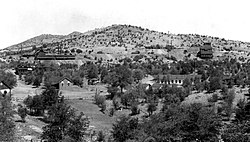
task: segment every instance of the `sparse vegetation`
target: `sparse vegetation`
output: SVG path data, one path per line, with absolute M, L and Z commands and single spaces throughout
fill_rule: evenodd
M 16 67 L 20 79 L 22 75 L 26 84 L 22 85 L 41 90 L 33 92 L 34 89 L 27 90 L 26 97 L 23 102 L 27 107 L 19 107 L 17 112 L 23 121 L 31 117 L 36 121 L 33 115 L 39 116 L 46 125 L 43 129 L 42 137 L 51 141 L 82 141 L 91 121 L 100 120 L 92 125 L 102 127 L 98 134 L 97 141 L 106 141 L 106 132 L 102 131 L 104 126 L 107 127 L 114 141 L 141 141 L 151 137 L 157 141 L 219 141 L 219 135 L 225 141 L 249 141 L 249 136 L 245 135 L 248 129 L 249 109 L 248 99 L 239 101 L 236 107 L 234 101 L 238 100 L 239 95 L 249 96 L 249 92 L 245 93 L 246 88 L 249 88 L 250 68 L 245 57 L 236 58 L 226 57 L 226 52 L 221 53 L 223 58 L 217 61 L 218 56 L 211 60 L 195 60 L 197 53 L 192 48 L 199 48 L 206 39 L 213 43 L 213 50 L 218 53 L 217 48 L 224 51 L 235 51 L 234 46 L 240 47 L 240 45 L 234 45 L 234 41 L 227 41 L 223 39 L 197 35 L 176 35 L 160 33 L 129 25 L 116 25 L 91 32 L 87 35 L 80 33 L 71 36 L 67 39 L 63 38 L 56 43 L 43 44 L 44 51 L 51 53 L 60 52 L 53 47 L 63 47 L 63 51 L 76 55 L 79 62 L 69 63 L 70 61 L 59 61 L 30 64 L 31 70 L 22 71 L 17 65 L 26 64 L 23 56 L 18 63 L 14 61 L 16 52 L 7 59 L 12 60 L 7 67 Z M 8 119 L 13 116 L 5 113 L 12 109 L 4 106 L 2 110 L 0 130 L 4 134 L 0 138 L 11 141 L 15 122 Z M 0 71 L 1 80 L 12 88 L 16 86 L 17 82 L 15 75 L 4 69 Z M 66 101 L 62 95 L 70 95 L 76 92 L 81 93 L 81 98 L 73 99 L 68 97 Z M 64 77 L 76 86 L 70 87 L 69 82 L 64 84 L 57 81 Z M 95 118 L 89 119 L 81 113 L 82 109 Z M 0 95 L 4 98 L 8 96 L 7 92 Z M 46 39 L 52 36 L 40 36 Z M 128 56 L 122 56 L 125 50 Z M 65 90 L 56 85 L 63 85 Z M 26 121 L 23 125 L 27 125 L 30 121 Z M 195 43 L 189 39 L 196 41 L 202 43 Z M 18 80 L 19 85 L 24 81 Z M 221 121 L 226 121 L 228 125 L 226 125 Z M 111 125 L 117 118 L 111 129 Z M 105 89 L 99 90 L 100 86 Z M 235 122 L 233 121 L 235 111 Z M 10 129 L 4 131 L 5 127 Z M 202 104 L 196 103 L 192 102 L 201 102 Z

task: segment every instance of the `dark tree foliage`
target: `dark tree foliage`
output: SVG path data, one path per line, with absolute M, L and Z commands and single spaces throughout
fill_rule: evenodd
M 136 129 L 138 129 L 138 119 L 129 117 L 130 116 L 122 116 L 115 122 L 117 123 L 113 124 L 113 127 L 111 132 L 113 137 L 116 142 L 125 142 L 125 141 L 130 139 L 134 139 L 136 135 Z
M 101 76 L 101 81 L 104 82 L 104 79 L 108 74 L 109 73 L 106 67 L 102 67 L 100 70 Z
M 136 82 L 138 82 L 143 79 L 144 75 L 144 72 L 140 69 L 135 69 L 132 74 L 133 77 Z
M 42 82 L 42 78 L 37 76 L 38 77 L 35 77 L 33 84 L 33 85 L 37 87 L 40 86 L 41 82 Z
M 77 142 L 83 141 L 82 140 L 82 139 L 86 130 L 89 125 L 89 121 L 82 112 L 80 115 L 76 115 L 75 110 L 71 109 L 70 107 L 63 103 L 57 103 L 50 106 L 48 114 L 49 114 L 48 118 L 50 123 L 44 127 L 43 128 L 44 131 L 42 135 L 42 138 L 52 142 L 57 142 L 63 140 L 68 137 L 72 139 Z
M 156 140 L 160 142 L 167 141 L 174 141 L 178 140 L 185 141 L 216 141 L 218 140 L 217 136 L 219 133 L 220 124 L 220 120 L 218 116 L 214 112 L 212 109 L 202 107 L 200 104 L 194 104 L 189 107 L 181 108 L 175 108 L 177 107 L 172 108 L 170 107 L 163 112 L 152 116 L 151 119 L 143 123 L 143 128 L 144 132 L 153 137 L 157 139 Z
M 87 77 L 90 79 L 94 78 L 98 78 L 98 69 L 96 65 L 94 64 L 90 64 L 88 65 L 87 66 Z
M 218 77 L 211 77 L 210 79 L 210 83 L 208 84 L 210 84 L 209 88 L 210 86 L 209 91 L 212 92 L 213 92 L 218 89 L 221 89 L 222 85 L 221 79 Z
M 24 77 L 25 82 L 29 85 L 33 83 L 34 79 L 34 76 L 31 74 L 26 74 Z
M 13 121 L 13 115 L 14 113 L 12 109 L 11 102 L 9 97 L 4 97 L 3 99 L 1 92 L 0 94 L 0 133 L 1 131 L 0 137 L 0 141 L 7 142 L 14 142 L 15 140 L 14 133 L 15 135 L 15 125 Z
M 123 93 L 123 91 L 124 87 L 125 87 L 130 84 L 131 84 L 133 80 L 132 79 L 132 73 L 128 67 L 129 66 L 122 65 L 117 67 L 105 77 L 105 82 L 106 82 L 111 85 L 109 86 L 116 87 L 120 87 L 121 93 Z
M 59 94 L 58 90 L 54 89 L 56 88 L 52 86 L 48 86 L 46 89 L 46 90 L 43 91 L 41 95 L 43 96 L 41 96 L 42 98 L 42 103 L 44 108 L 47 109 L 58 102 L 59 98 Z
M 226 142 L 249 142 L 250 140 L 249 132 L 250 128 L 250 123 L 249 121 L 245 121 L 241 123 L 232 123 L 228 125 L 224 126 L 224 128 L 222 132 L 222 136 L 221 134 L 222 139 Z
M 4 83 L 5 83 L 12 88 L 16 86 L 17 84 L 17 80 L 16 76 L 12 73 L 4 70 L 0 70 L 0 81 L 4 81 Z
M 25 123 L 25 119 L 27 115 L 27 109 L 24 107 L 20 106 L 18 109 L 18 114 L 21 118 L 23 123 L 24 121 Z
M 250 103 L 243 99 L 244 100 L 239 100 L 239 103 L 238 101 L 236 111 L 236 115 L 235 117 L 237 121 L 241 123 L 250 119 Z
M 147 110 L 149 114 L 150 117 L 153 113 L 153 112 L 157 110 L 157 105 L 154 103 L 152 102 L 148 104 L 148 106 Z

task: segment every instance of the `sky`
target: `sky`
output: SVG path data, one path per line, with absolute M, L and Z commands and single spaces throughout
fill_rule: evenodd
M 0 2 L 0 15 L 1 19 L 0 26 L 0 49 L 19 43 L 33 37 L 43 34 L 50 34 L 65 35 L 75 31 L 82 32 L 113 25 L 114 24 L 128 24 L 162 32 L 168 32 L 176 34 L 197 34 L 213 36 L 234 40 L 250 42 L 250 17 L 249 19 L 250 9 L 248 0 L 5 0 Z

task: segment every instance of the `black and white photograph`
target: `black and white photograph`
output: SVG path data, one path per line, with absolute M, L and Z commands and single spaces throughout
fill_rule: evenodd
M 250 2 L 245 0 L 85 0 L 6 0 L 0 2 L 0 142 L 250 142 Z

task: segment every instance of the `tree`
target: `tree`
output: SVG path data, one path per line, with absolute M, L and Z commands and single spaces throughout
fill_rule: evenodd
M 27 95 L 29 96 L 25 98 L 23 102 L 30 110 L 30 112 L 33 106 L 33 97 L 29 95 Z
M 43 128 L 44 132 L 43 130 L 42 138 L 52 142 L 57 142 L 63 140 L 68 137 L 74 140 L 75 141 L 81 141 L 83 137 L 85 132 L 87 129 L 89 125 L 89 121 L 87 117 L 86 118 L 82 112 L 80 115 L 76 115 L 75 110 L 73 109 L 69 106 L 63 103 L 57 103 L 50 106 L 48 114 L 49 114 L 48 118 L 50 123 L 44 127 Z
M 131 106 L 131 104 L 136 102 L 136 99 L 137 97 L 134 92 L 130 91 L 128 91 L 124 93 L 121 97 L 121 103 L 127 108 L 129 106 Z
M 99 107 L 100 106 L 104 103 L 106 99 L 105 96 L 102 96 L 98 94 L 95 94 L 94 98 L 95 100 L 95 105 L 96 103 Z
M 23 123 L 24 121 L 25 123 L 25 119 L 27 115 L 27 109 L 25 107 L 21 106 L 18 108 L 18 114 L 21 118 Z
M 81 75 L 75 74 L 74 74 L 72 78 L 72 81 L 74 85 L 82 86 L 83 84 L 83 79 L 79 76 Z
M 140 110 L 138 108 L 138 104 L 137 103 L 133 103 L 131 106 L 131 115 L 136 115 L 140 113 Z
M 0 81 L 4 81 L 4 83 L 5 83 L 12 88 L 16 86 L 17 82 L 17 78 L 16 77 L 13 73 L 5 71 L 6 70 L 0 70 L 0 77 L 1 77 Z
M 25 82 L 29 85 L 32 84 L 33 80 L 34 80 L 34 76 L 31 74 L 26 74 L 24 77 Z
M 47 109 L 51 106 L 57 103 L 59 99 L 59 93 L 57 89 L 56 91 L 56 88 L 52 86 L 47 86 L 47 88 L 43 91 L 41 95 L 43 96 L 41 96 L 42 98 L 42 103 L 45 109 Z
M 144 72 L 140 69 L 135 69 L 133 72 L 133 77 L 136 82 L 138 82 L 143 79 L 144 75 Z
M 222 135 L 221 136 L 223 140 L 223 141 L 228 142 L 246 142 L 250 141 L 249 133 L 250 123 L 249 121 L 246 121 L 242 123 L 230 123 L 230 124 L 225 126 L 224 131 L 222 131 Z
M 150 117 L 153 113 L 153 112 L 157 110 L 157 107 L 155 103 L 149 103 L 148 105 L 148 109 L 147 110 L 149 114 Z
M 33 85 L 37 87 L 40 86 L 40 85 L 42 81 L 43 80 L 39 77 L 35 77 L 33 84 Z
M 116 78 L 115 82 L 112 82 L 113 85 L 113 83 L 120 87 L 121 91 L 122 94 L 123 92 L 123 88 L 132 83 L 132 73 L 128 67 L 129 66 L 122 65 L 120 66 L 116 68 L 115 67 L 115 71 L 117 79 Z
M 98 136 L 96 141 L 99 142 L 105 142 L 105 136 L 103 132 L 104 131 L 99 131 L 98 134 Z
M 213 92 L 214 91 L 218 89 L 221 89 L 222 83 L 220 78 L 218 77 L 211 77 L 210 80 L 210 87 L 209 91 Z
M 77 141 L 81 141 L 85 133 L 85 132 L 89 126 L 90 121 L 89 120 L 81 111 L 80 115 L 76 115 L 74 112 L 74 114 L 71 118 L 67 127 L 67 135 L 73 139 L 73 140 L 79 142 Z
M 76 53 L 80 54 L 81 52 L 82 54 L 82 50 L 80 49 L 76 49 Z
M 33 97 L 31 103 L 30 105 L 29 103 L 29 107 L 33 110 L 34 110 L 34 114 L 39 115 L 43 114 L 45 107 L 43 104 L 43 99 L 41 95 L 36 95 L 34 96 Z
M 192 83 L 190 79 L 191 78 L 185 78 L 183 81 L 182 87 L 183 86 L 184 88 L 188 87 L 191 87 Z
M 101 104 L 100 108 L 101 106 L 101 112 L 102 110 L 103 114 L 106 109 L 106 101 L 105 101 Z
M 236 115 L 235 117 L 238 122 L 242 123 L 244 121 L 249 120 L 250 116 L 249 102 L 248 104 L 244 98 L 243 100 L 239 100 L 239 102 L 237 104 L 236 113 L 235 111 Z
M 130 139 L 134 139 L 136 132 L 137 127 L 138 129 L 138 119 L 129 117 L 130 116 L 122 116 L 115 122 L 117 123 L 113 124 L 112 130 L 111 132 L 113 137 L 115 141 L 120 142 L 125 142 L 125 141 Z
M 98 69 L 96 65 L 92 63 L 90 64 L 88 64 L 86 68 L 87 68 L 87 75 L 88 79 L 98 78 Z
M 200 104 L 192 104 L 188 106 L 180 106 L 173 104 L 166 109 L 159 113 L 152 115 L 148 120 L 144 120 L 141 124 L 139 128 L 139 132 L 143 134 L 145 138 L 146 137 L 151 136 L 155 138 L 155 141 L 160 141 L 158 142 L 165 141 L 218 141 L 218 136 L 220 132 L 221 125 L 220 117 L 216 114 L 215 114 L 213 109 L 211 108 L 204 107 Z M 137 133 L 136 135 L 141 135 Z
M 105 77 L 108 75 L 108 71 L 107 68 L 104 67 L 100 69 L 102 70 L 100 71 L 101 75 L 101 81 L 103 82 Z
M 0 130 L 1 134 L 0 135 L 0 141 L 13 142 L 15 141 L 14 134 L 15 136 L 15 125 L 13 121 L 13 115 L 14 113 L 12 109 L 10 98 L 6 97 L 2 98 L 0 97 Z M 0 91 L 0 96 L 1 96 L 1 92 Z
M 111 96 L 107 98 L 112 99 L 117 95 L 119 89 L 116 87 L 109 86 L 107 89 L 109 89 L 107 91 L 110 95 Z

